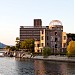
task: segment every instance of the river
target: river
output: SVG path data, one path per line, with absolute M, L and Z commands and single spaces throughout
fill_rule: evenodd
M 39 60 L 25 59 L 14 58 L 6 57 L 0 57 L 0 75 L 75 75 L 75 63 L 60 62 L 49 61 Z

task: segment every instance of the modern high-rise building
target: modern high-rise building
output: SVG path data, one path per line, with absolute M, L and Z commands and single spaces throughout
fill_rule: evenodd
M 42 20 L 40 19 L 34 19 L 34 26 L 20 26 L 20 41 L 24 41 L 25 39 L 29 39 L 40 40 L 40 30 L 47 28 L 45 27 L 47 26 L 42 26 Z

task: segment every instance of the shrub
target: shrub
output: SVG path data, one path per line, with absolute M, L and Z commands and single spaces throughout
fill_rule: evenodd
M 44 46 L 43 51 L 42 53 L 44 57 L 49 57 L 47 56 L 51 55 L 51 51 L 50 47 L 45 47 Z

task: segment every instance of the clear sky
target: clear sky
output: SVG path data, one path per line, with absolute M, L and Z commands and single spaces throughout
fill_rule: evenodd
M 0 0 L 0 42 L 1 42 L 8 45 L 15 45 L 15 40 L 17 36 L 18 38 L 19 34 L 19 30 L 20 26 L 33 26 L 33 19 L 42 19 L 43 25 L 44 26 L 48 26 L 49 24 L 52 20 L 56 20 L 56 19 L 61 21 L 63 25 L 64 29 L 64 32 L 71 33 L 69 32 L 74 33 L 74 0 Z

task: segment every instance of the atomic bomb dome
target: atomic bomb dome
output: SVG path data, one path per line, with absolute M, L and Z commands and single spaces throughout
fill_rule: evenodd
M 58 20 L 52 20 L 49 25 L 49 28 L 54 27 L 61 27 L 62 26 L 62 22 Z
M 62 22 L 58 20 L 52 20 L 49 25 L 62 25 Z

